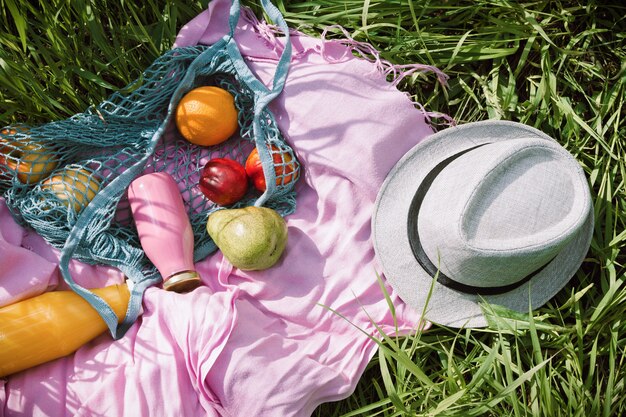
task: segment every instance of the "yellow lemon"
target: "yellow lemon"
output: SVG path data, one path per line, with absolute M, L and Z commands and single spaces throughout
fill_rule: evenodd
M 66 206 L 71 207 L 78 213 L 92 200 L 100 189 L 100 184 L 99 180 L 95 178 L 93 173 L 87 169 L 69 166 L 55 173 L 44 181 L 41 185 L 42 189 L 47 189 L 53 192 Z

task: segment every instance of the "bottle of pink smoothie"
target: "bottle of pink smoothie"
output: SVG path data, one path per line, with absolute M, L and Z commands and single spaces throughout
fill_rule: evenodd
M 130 185 L 128 191 L 128 197 L 141 244 L 145 253 L 163 276 L 163 289 L 182 293 L 190 291 L 199 286 L 201 282 L 199 275 L 194 269 L 193 255 L 194 243 L 192 228 L 177 185 L 171 176 L 164 172 L 145 174 L 134 180 Z

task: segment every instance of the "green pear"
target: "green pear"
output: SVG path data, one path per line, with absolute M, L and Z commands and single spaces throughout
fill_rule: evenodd
M 237 209 L 224 209 L 216 211 L 209 216 L 207 224 L 207 231 L 217 246 L 232 265 L 242 270 L 263 270 L 271 267 L 279 260 L 285 248 L 287 241 L 287 226 L 285 221 L 275 210 L 268 208 L 251 206 Z

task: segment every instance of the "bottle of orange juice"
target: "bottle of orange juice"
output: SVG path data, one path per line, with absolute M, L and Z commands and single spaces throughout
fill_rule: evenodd
M 79 295 L 71 291 L 53 291 L 0 308 L 0 377 L 8 375 L 73 353 L 80 347 L 104 332 L 108 327 L 93 307 Z M 91 290 L 109 304 L 118 318 L 119 323 L 124 319 L 130 297 L 129 288 L 124 284 Z

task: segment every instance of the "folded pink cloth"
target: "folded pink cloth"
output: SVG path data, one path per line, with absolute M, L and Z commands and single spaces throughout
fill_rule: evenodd
M 58 263 L 59 252 L 47 244 L 41 237 L 31 230 L 26 230 L 19 226 L 11 216 L 3 198 L 0 198 L 0 307 L 37 295 L 52 289 L 70 289 L 63 280 L 57 267 Z M 76 261 L 71 261 L 70 266 L 73 276 L 77 277 L 79 284 L 87 288 L 96 288 L 117 283 L 123 282 L 124 278 L 119 271 L 111 267 L 87 265 Z
M 320 403 L 342 399 L 351 393 L 377 346 L 369 336 L 377 334 L 374 323 L 391 333 L 412 331 L 420 323 L 418 314 L 404 305 L 388 286 L 397 316 L 393 318 L 375 274 L 381 271 L 374 259 L 370 223 L 374 200 L 387 172 L 406 151 L 432 132 L 421 114 L 405 94 L 392 87 L 375 63 L 354 57 L 349 47 L 293 33 L 294 57 L 283 93 L 271 106 L 280 128 L 303 165 L 303 174 L 297 186 L 297 210 L 287 218 L 289 241 L 280 263 L 266 271 L 246 272 L 231 268 L 219 252 L 196 264 L 205 285 L 185 296 L 150 287 L 144 297 L 144 314 L 122 339 L 115 341 L 105 334 L 80 349 L 75 354 L 14 375 L 0 383 L 0 416 L 202 416 L 310 416 Z M 58 279 L 53 251 L 41 243 L 28 249 L 22 247 L 30 234 L 14 224 L 0 203 L 0 291 L 0 300 L 8 302 L 54 287 Z M 235 36 L 253 71 L 266 83 L 271 79 L 282 44 L 244 15 Z M 214 0 L 208 10 L 189 23 L 177 38 L 177 46 L 212 42 L 224 34 L 230 1 Z M 74 264 L 76 281 L 87 279 L 101 286 L 122 276 L 102 267 L 80 267 Z M 6 265 L 18 265 L 17 269 L 6 269 Z M 22 276 L 32 285 L 23 286 Z

